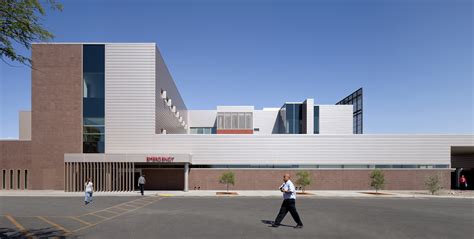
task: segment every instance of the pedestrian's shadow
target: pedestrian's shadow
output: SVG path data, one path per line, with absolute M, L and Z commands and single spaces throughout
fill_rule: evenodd
M 269 225 L 270 228 L 274 222 L 275 221 L 267 220 L 262 220 L 260 221 L 264 224 Z M 284 224 L 280 224 L 279 226 L 288 227 L 294 228 L 294 226 Z

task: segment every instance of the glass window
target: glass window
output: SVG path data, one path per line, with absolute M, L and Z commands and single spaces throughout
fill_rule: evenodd
M 28 189 L 28 170 L 24 170 L 24 189 Z
M 246 129 L 247 127 L 245 125 L 245 113 L 238 113 L 238 128 L 241 129 Z
M 226 112 L 224 115 L 225 115 L 224 128 L 225 129 L 231 129 L 231 113 Z
M 14 175 L 13 176 L 14 172 L 13 170 L 10 170 L 10 189 L 13 189 Z
M 21 187 L 20 179 L 21 173 L 21 171 L 19 170 L 17 170 L 17 189 L 20 189 Z
M 6 189 L 6 170 L 2 170 L 2 189 Z
M 232 116 L 232 129 L 238 129 L 238 113 L 233 113 L 231 114 Z
M 319 118 L 319 106 L 314 106 L 314 134 L 319 134 L 319 127 L 320 123 Z
M 86 125 L 102 125 L 106 124 L 104 122 L 104 118 L 93 118 L 85 117 L 83 120 L 83 124 Z
M 104 139 L 105 129 L 104 125 L 105 109 L 105 102 L 104 98 L 105 94 L 105 45 L 83 45 L 83 125 L 83 153 L 104 153 Z
M 245 124 L 245 128 L 248 129 L 252 129 L 253 127 L 253 122 L 252 113 L 245 113 L 246 122 Z
M 83 130 L 84 130 L 83 134 L 104 134 L 105 132 L 105 127 L 103 126 L 84 126 Z
M 86 142 L 105 142 L 105 135 L 103 134 L 83 134 L 83 141 Z
M 220 129 L 224 129 L 224 115 L 222 113 L 218 113 L 217 120 L 217 128 Z

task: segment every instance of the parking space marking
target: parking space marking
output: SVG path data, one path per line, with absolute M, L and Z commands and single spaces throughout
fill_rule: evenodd
M 70 230 L 69 230 L 54 222 L 49 220 L 49 219 L 46 218 L 41 216 L 38 216 L 37 218 L 42 220 L 46 222 L 60 230 L 64 231 L 66 233 L 70 233 Z
M 127 203 L 129 204 L 141 206 L 147 203 L 143 203 L 138 201 L 134 201 Z
M 87 225 L 91 225 L 91 223 L 85 221 L 77 217 L 75 217 L 71 216 L 70 218 L 77 221 Z
M 82 227 L 72 231 L 71 233 L 74 233 L 91 227 L 95 226 L 99 224 L 113 219 L 130 212 L 144 207 L 162 199 L 163 198 L 158 198 L 140 207 L 135 208 L 119 214 L 115 215 L 103 220 L 92 224 L 87 226 Z
M 27 216 L 15 217 L 21 219 L 31 218 L 46 225 L 50 225 L 54 228 L 62 232 L 67 235 L 95 226 L 102 223 L 147 206 L 164 198 L 156 195 L 148 197 L 136 199 L 128 202 L 124 202 L 110 207 L 76 216 Z M 33 231 L 29 231 L 26 227 L 11 215 L 2 215 L 9 221 L 24 235 L 27 237 L 32 235 Z M 68 223 L 74 222 L 78 223 L 79 228 L 71 228 Z M 91 220 L 94 222 L 88 222 L 86 218 L 80 218 L 88 216 L 92 216 L 98 219 Z M 98 215 L 101 213 L 106 215 Z
M 106 219 L 108 218 L 100 215 L 98 215 L 94 213 L 89 213 L 91 214 L 86 214 L 86 215 L 90 215 L 104 219 Z M 82 216 L 78 216 L 80 217 L 84 216 L 84 215 L 80 215 Z
M 4 216 L 18 228 L 16 229 L 19 229 L 22 233 L 26 232 L 26 228 L 12 217 L 11 215 L 6 215 Z

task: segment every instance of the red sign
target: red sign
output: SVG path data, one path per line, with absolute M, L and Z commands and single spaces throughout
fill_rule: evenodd
M 174 157 L 168 157 L 152 156 L 147 156 L 146 159 L 147 162 L 172 162 L 174 161 Z

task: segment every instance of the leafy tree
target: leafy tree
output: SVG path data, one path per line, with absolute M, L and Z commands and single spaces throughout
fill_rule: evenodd
M 31 43 L 35 41 L 47 41 L 53 38 L 53 34 L 46 30 L 40 23 L 40 17 L 45 15 L 46 12 L 39 0 L 0 0 L 0 58 L 5 62 L 5 58 L 19 62 L 25 65 L 31 66 L 31 59 L 26 56 L 19 54 L 12 44 L 16 43 L 27 49 L 31 49 Z M 52 10 L 62 10 L 62 5 L 55 0 L 45 0 Z
M 377 169 L 376 169 L 372 171 L 370 175 L 371 182 L 371 186 L 376 190 L 376 193 L 378 193 L 378 190 L 383 189 L 385 185 L 385 181 L 384 174 L 381 170 Z
M 227 193 L 229 190 L 229 186 L 230 184 L 235 185 L 235 178 L 234 173 L 229 171 L 230 172 L 224 172 L 221 176 L 219 180 L 219 183 L 224 184 L 226 184 L 227 188 Z
M 311 184 L 311 179 L 310 175 L 308 171 L 300 171 L 302 172 L 298 172 L 297 174 L 298 180 L 297 178 L 296 184 L 302 186 L 302 190 L 304 194 L 305 191 L 305 187 Z
M 428 177 L 425 182 L 425 185 L 428 191 L 433 195 L 438 191 L 441 189 L 442 189 L 439 176 L 438 175 L 434 175 Z

